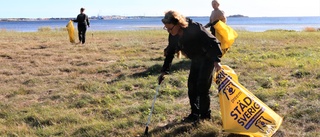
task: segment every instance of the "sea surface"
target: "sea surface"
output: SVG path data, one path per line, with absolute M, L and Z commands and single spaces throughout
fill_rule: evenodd
M 316 29 L 320 28 L 320 16 L 315 17 L 227 17 L 227 24 L 233 28 L 237 30 L 243 30 L 255 32 L 262 32 L 268 30 L 280 29 L 289 30 L 301 31 L 307 27 L 316 28 Z M 148 18 L 137 18 L 119 19 L 97 20 L 90 20 L 90 28 L 88 28 L 88 31 L 98 31 L 131 30 L 154 29 L 162 29 L 163 25 L 161 21 L 161 17 L 150 17 Z M 0 21 L 0 30 L 10 31 L 27 32 L 36 32 L 40 28 L 45 27 L 49 27 L 53 29 L 65 28 L 65 27 L 69 20 L 43 20 L 41 21 Z M 209 21 L 209 17 L 189 17 L 192 19 L 204 25 Z

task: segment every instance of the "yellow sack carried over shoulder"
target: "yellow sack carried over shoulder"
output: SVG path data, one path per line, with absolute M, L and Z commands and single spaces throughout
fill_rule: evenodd
M 217 39 L 221 42 L 221 46 L 222 54 L 223 55 L 227 52 L 238 36 L 237 32 L 232 28 L 223 22 L 219 20 L 214 26 L 215 31 L 215 35 Z
M 66 26 L 68 33 L 69 39 L 71 43 L 75 43 L 75 39 L 74 28 L 73 21 L 70 20 Z
M 215 73 L 214 80 L 218 86 L 219 94 L 220 108 L 224 132 L 247 135 L 253 137 L 270 137 L 277 131 L 280 126 L 282 122 L 282 117 L 281 117 L 249 91 L 238 82 L 238 78 L 235 72 L 229 67 L 225 65 L 222 65 L 222 69 Z

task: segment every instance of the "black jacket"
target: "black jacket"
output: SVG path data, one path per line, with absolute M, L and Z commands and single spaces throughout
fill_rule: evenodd
M 90 26 L 90 23 L 87 15 L 83 13 L 82 14 L 78 14 L 77 19 L 71 21 L 77 22 L 78 23 L 78 27 L 83 27 Z
M 189 23 L 188 27 L 183 29 L 183 35 L 181 36 L 173 36 L 169 33 L 169 43 L 165 50 L 166 54 L 166 56 L 161 72 L 163 72 L 168 73 L 170 69 L 172 61 L 176 52 L 180 50 L 189 58 L 191 59 L 199 57 L 208 58 L 212 61 L 215 62 L 220 62 L 220 57 L 221 59 L 222 54 L 220 46 L 220 42 L 202 26 L 202 24 L 195 22 L 190 19 L 188 19 L 188 23 Z

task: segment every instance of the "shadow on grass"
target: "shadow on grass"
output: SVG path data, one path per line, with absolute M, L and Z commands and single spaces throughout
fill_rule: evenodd
M 138 77 L 146 77 L 152 75 L 159 75 L 162 68 L 162 63 L 161 65 L 157 64 L 154 65 L 150 67 L 145 71 L 138 73 L 136 73 L 130 76 L 135 78 Z M 191 67 L 190 66 L 191 61 L 189 60 L 182 60 L 182 61 L 172 64 L 170 71 L 171 72 L 179 70 L 187 70 Z
M 150 67 L 146 70 L 142 72 L 132 74 L 132 75 L 127 76 L 123 74 L 120 75 L 110 81 L 106 82 L 106 83 L 110 84 L 123 80 L 127 77 L 136 78 L 143 77 L 147 77 L 151 75 L 160 75 L 161 69 L 162 69 L 162 65 L 156 64 Z M 177 63 L 172 64 L 170 71 L 171 72 L 173 72 L 179 70 L 187 70 L 191 67 L 190 66 L 191 61 L 189 60 L 183 60 Z
M 176 120 L 173 121 L 164 126 L 160 126 L 156 127 L 153 129 L 148 129 L 150 130 L 146 136 L 146 134 L 140 135 L 143 137 L 150 137 L 157 136 L 166 137 L 183 136 L 190 135 L 188 136 L 201 137 L 216 137 L 220 136 L 227 137 L 248 137 L 250 136 L 237 134 L 231 133 L 225 133 L 223 134 L 219 133 L 219 129 L 214 129 L 213 127 L 212 131 L 210 131 L 204 130 L 202 133 L 201 127 L 200 125 L 193 123 L 188 123 L 182 122 L 176 119 Z M 204 126 L 206 125 L 201 125 Z M 201 129 L 196 129 L 199 128 Z
M 190 131 L 194 126 L 192 123 L 184 123 L 177 120 L 175 120 L 171 122 L 164 126 L 160 126 L 156 127 L 155 128 L 150 130 L 147 135 L 144 134 L 143 136 L 147 137 L 156 136 L 160 136 L 158 135 L 165 136 L 176 136 L 181 135 L 186 132 Z
M 168 137 L 183 136 L 202 137 L 217 137 L 222 135 L 219 133 L 219 129 L 213 128 L 211 129 L 213 130 L 208 130 L 208 127 L 206 127 L 206 123 L 199 123 L 197 124 L 193 123 L 189 123 L 181 122 L 177 120 L 175 120 L 171 122 L 164 126 L 159 126 L 149 131 L 148 135 L 143 135 L 141 136 L 150 137 L 155 136 Z M 233 135 L 227 137 L 238 137 L 240 136 L 235 134 Z

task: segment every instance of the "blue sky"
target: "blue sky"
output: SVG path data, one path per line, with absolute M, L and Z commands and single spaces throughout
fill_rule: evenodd
M 86 7 L 86 12 L 89 16 L 106 15 L 138 16 L 163 16 L 164 12 L 168 10 L 176 10 L 187 16 L 209 16 L 212 10 L 211 4 L 211 0 L 8 0 L 1 3 L 0 10 L 0 18 L 43 18 L 74 17 L 78 14 L 81 7 Z M 320 0 L 304 0 L 306 1 L 298 0 L 220 0 L 220 9 L 224 10 L 227 16 L 236 14 L 240 14 L 252 17 L 267 17 L 300 16 L 320 16 Z

